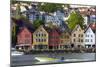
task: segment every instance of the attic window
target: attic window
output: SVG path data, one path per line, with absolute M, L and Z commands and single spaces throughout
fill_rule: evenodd
M 35 35 L 38 36 L 38 34 Z
M 39 30 L 42 31 L 42 29 Z

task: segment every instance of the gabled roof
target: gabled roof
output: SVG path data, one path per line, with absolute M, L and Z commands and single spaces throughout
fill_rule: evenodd
M 25 28 L 31 33 L 33 32 L 29 31 L 31 30 L 26 27 L 21 27 L 23 28 L 20 28 L 17 34 L 20 34 Z
M 92 23 L 88 25 L 84 32 L 85 33 L 90 27 L 91 29 L 93 32 L 94 34 L 95 32 L 90 26 L 92 25 Z
M 42 28 L 48 33 L 44 27 L 44 25 L 40 25 L 37 29 L 35 29 L 34 33 L 38 30 Z
M 51 28 L 44 26 L 45 30 L 49 33 L 53 32 L 54 30 L 58 32 L 59 35 L 61 32 L 59 28 Z
M 71 31 L 73 32 L 79 27 L 82 29 L 80 25 L 78 25 L 80 24 L 76 25 L 74 29 Z

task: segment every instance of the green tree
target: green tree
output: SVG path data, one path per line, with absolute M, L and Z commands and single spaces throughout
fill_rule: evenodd
M 11 39 L 12 43 L 11 41 L 12 45 L 10 46 L 14 47 L 15 47 L 15 46 L 17 43 L 17 34 L 18 26 L 13 22 L 15 21 L 12 21 L 13 25 L 11 31 Z
M 34 27 L 37 28 L 41 25 L 44 25 L 44 22 L 41 20 L 38 19 L 34 21 L 33 24 Z
M 11 4 L 14 4 L 18 2 L 15 0 L 10 0 Z
M 61 9 L 59 10 L 63 9 L 62 4 L 58 4 L 50 3 L 45 3 L 41 5 L 40 3 L 38 6 L 40 11 L 44 11 L 49 13 L 52 12 L 56 11 L 57 9 Z
M 74 11 L 72 12 L 71 13 L 67 21 L 68 23 L 68 25 L 70 29 L 74 29 L 77 24 L 78 24 L 82 27 L 80 28 L 83 28 L 84 20 L 84 19 L 78 12 Z
M 49 28 L 54 29 L 52 28 L 57 28 L 57 26 L 55 24 L 54 26 L 52 22 L 48 22 L 47 24 Z
M 15 14 L 15 18 L 18 19 L 20 18 L 21 12 L 20 3 L 17 3 Z

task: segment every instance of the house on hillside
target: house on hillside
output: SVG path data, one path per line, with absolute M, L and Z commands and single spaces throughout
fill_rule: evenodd
M 27 5 L 26 7 L 25 5 L 26 11 L 23 11 L 22 14 L 23 15 L 25 16 L 32 22 L 38 19 L 42 19 L 42 15 L 40 13 L 37 9 L 37 6 L 32 4 L 33 5 L 29 5 L 31 6 L 30 9 Z
M 58 17 L 58 19 L 64 21 L 65 16 L 64 11 L 56 10 L 58 11 L 54 12 L 54 16 Z
M 45 22 L 48 27 L 49 22 L 50 23 L 51 23 L 56 26 L 59 27 L 62 23 L 61 19 L 60 21 L 59 18 L 56 16 L 50 15 L 46 15 L 45 18 Z

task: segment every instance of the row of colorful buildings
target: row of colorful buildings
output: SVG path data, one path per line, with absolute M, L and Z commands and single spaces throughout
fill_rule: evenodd
M 25 27 L 21 27 L 17 35 L 17 43 L 16 48 L 19 49 L 27 49 L 31 50 L 29 49 L 38 50 L 66 50 L 68 48 L 81 48 L 83 47 L 88 48 L 95 47 L 95 34 L 91 28 L 90 25 L 89 25 L 87 29 L 83 30 L 80 26 L 81 25 L 76 25 L 76 26 L 72 31 L 68 31 L 68 30 L 62 32 L 57 28 L 49 28 L 45 26 L 41 25 L 40 27 L 33 31 L 32 31 L 28 28 L 24 26 Z

